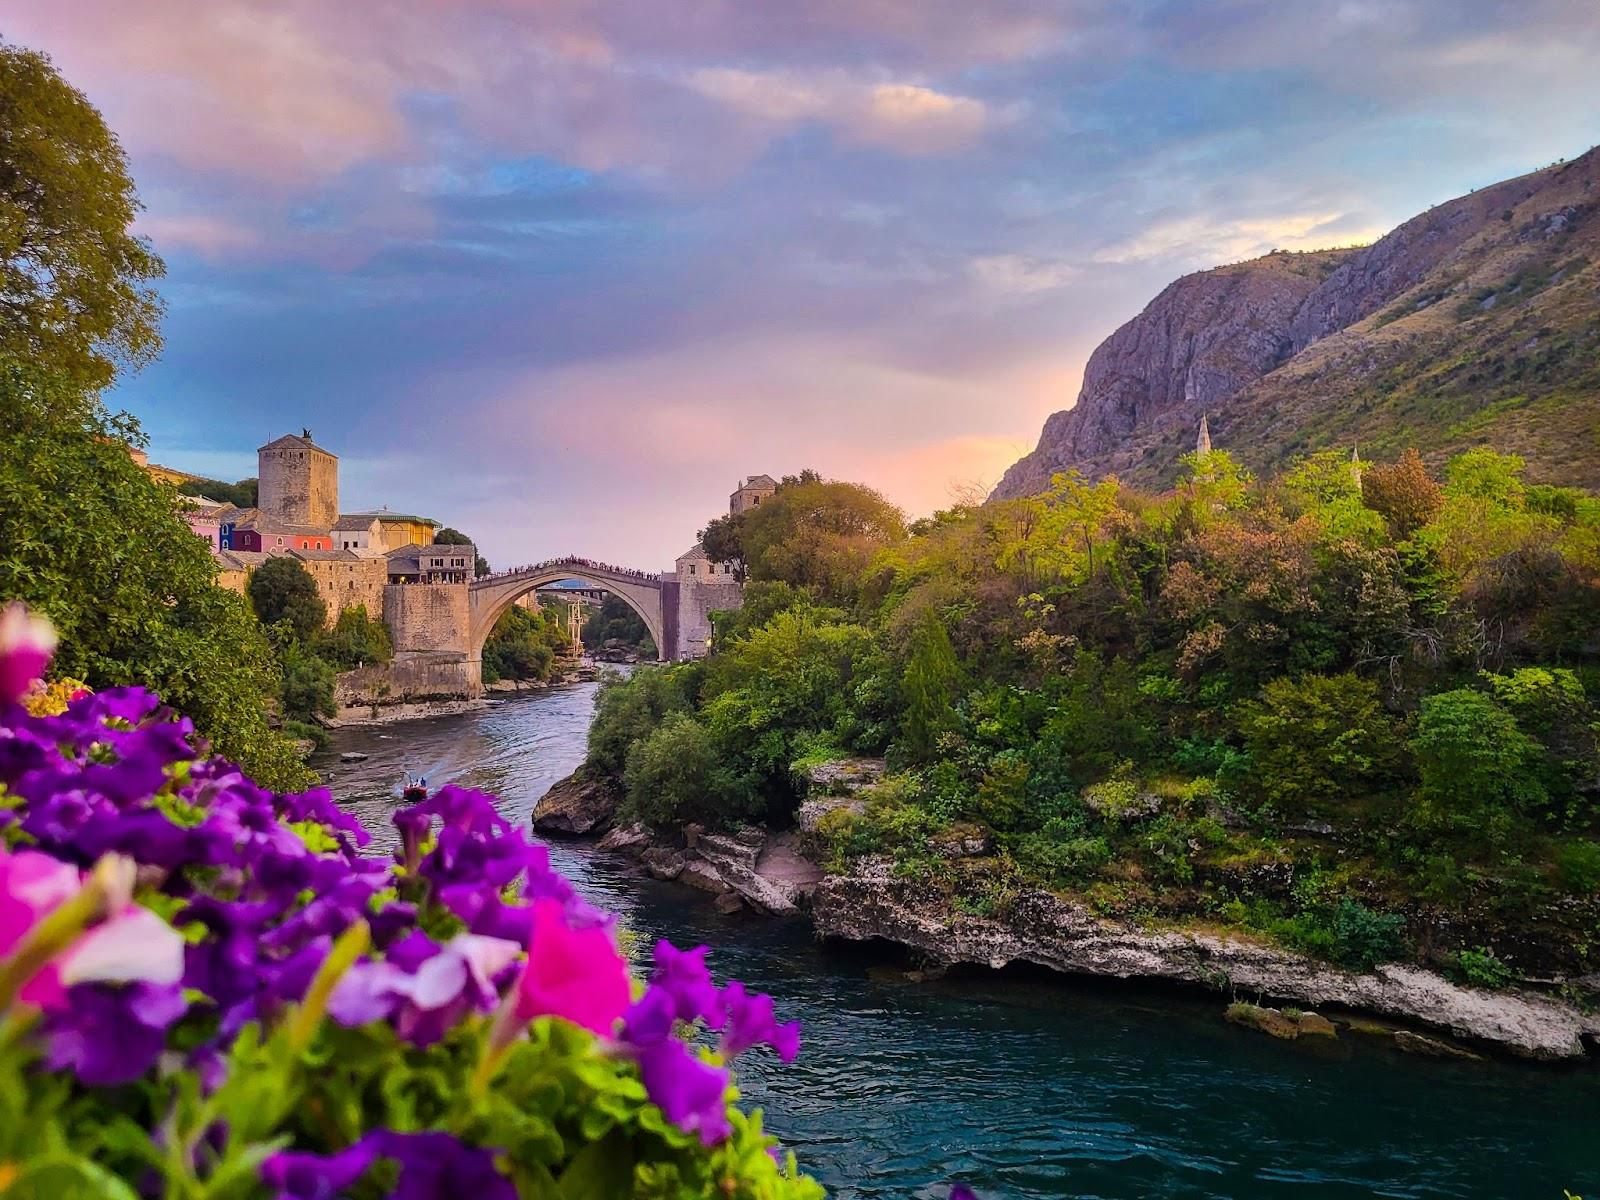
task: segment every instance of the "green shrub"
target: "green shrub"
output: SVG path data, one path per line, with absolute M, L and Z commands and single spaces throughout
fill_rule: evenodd
M 1397 914 L 1378 912 L 1346 897 L 1335 905 L 1310 909 L 1284 922 L 1279 932 L 1286 942 L 1295 948 L 1327 959 L 1348 969 L 1369 971 L 1379 963 L 1404 958 L 1410 951 L 1404 933 L 1404 919 Z
M 651 733 L 634 743 L 628 751 L 624 777 L 626 789 L 625 815 L 658 829 L 692 821 L 719 826 L 756 813 L 735 802 L 736 788 L 723 763 L 722 752 L 708 729 L 685 712 L 669 713 Z
M 1429 832 L 1453 835 L 1466 842 L 1493 849 L 1504 845 L 1518 817 L 1542 803 L 1548 794 L 1537 779 L 1544 748 L 1520 729 L 1514 716 L 1490 696 L 1469 688 L 1424 697 L 1411 746 L 1420 770 L 1422 803 L 1416 815 L 1418 825 Z
M 1591 895 L 1600 891 L 1600 842 L 1589 840 L 1575 840 L 1563 844 L 1556 852 L 1555 860 L 1561 881 L 1570 891 L 1582 895 Z
M 1515 972 L 1495 955 L 1491 948 L 1479 947 L 1474 949 L 1463 949 L 1456 954 L 1454 965 L 1455 974 L 1464 982 L 1473 986 L 1489 989 L 1501 989 L 1509 986 L 1516 978 Z
M 1255 790 L 1288 816 L 1337 812 L 1341 802 L 1377 791 L 1392 782 L 1403 747 L 1394 722 L 1382 708 L 1376 683 L 1353 674 L 1333 676 L 1309 675 L 1272 680 L 1263 687 L 1259 701 L 1242 706 L 1239 721 L 1249 755 L 1249 781 Z
M 342 670 L 350 670 L 366 665 L 387 663 L 393 659 L 393 643 L 388 629 L 382 620 L 370 618 L 364 605 L 355 605 L 346 608 L 340 613 L 333 628 L 322 633 L 316 640 L 317 654 Z

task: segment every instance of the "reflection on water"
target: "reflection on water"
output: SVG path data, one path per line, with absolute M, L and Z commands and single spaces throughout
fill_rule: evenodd
M 1358 1045 L 1301 1049 L 1223 1024 L 1213 1000 L 1120 984 L 1073 984 L 1051 979 L 971 974 L 913 985 L 869 953 L 819 947 L 805 925 L 718 915 L 699 894 L 641 877 L 631 865 L 576 843 L 553 843 L 556 866 L 645 938 L 712 944 L 715 970 L 775 994 L 781 1013 L 804 1021 L 807 1041 L 798 1063 L 786 1068 L 757 1053 L 740 1060 L 744 1094 L 836 1197 L 940 1197 L 950 1179 L 966 1179 L 986 1197 L 1096 1197 L 1108 1200 L 1403 1197 L 1561 1200 L 1563 1186 L 1582 1196 L 1600 1194 L 1600 1072 L 1405 1060 Z M 506 816 L 524 822 L 546 788 L 580 763 L 596 686 L 587 683 L 503 702 L 479 713 L 338 732 L 335 750 L 370 754 L 362 764 L 317 763 L 335 794 L 392 847 L 390 816 L 404 769 L 498 793 Z

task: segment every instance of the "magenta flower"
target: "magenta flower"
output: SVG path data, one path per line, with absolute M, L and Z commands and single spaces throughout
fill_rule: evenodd
M 729 1071 L 704 1061 L 685 1042 L 669 1037 L 636 1051 L 641 1079 L 651 1099 L 668 1119 L 685 1131 L 698 1134 L 704 1144 L 713 1145 L 732 1133 L 726 1114 L 726 1095 L 729 1082 Z
M 630 1002 L 631 987 L 627 966 L 616 948 L 608 929 L 602 926 L 575 928 L 569 923 L 563 906 L 555 900 L 541 899 L 532 906 L 532 933 L 527 964 L 517 985 L 515 1016 L 524 1022 L 543 1015 L 558 1016 L 602 1036 L 609 1036 Z
M 33 682 L 42 676 L 51 659 L 57 643 L 57 637 L 53 627 L 46 618 L 32 614 L 19 602 L 13 602 L 0 611 L 0 707 L 21 700 Z
M 61 1006 L 65 988 L 78 983 L 125 983 L 141 981 L 165 985 L 177 983 L 183 972 L 183 939 L 154 913 L 130 903 L 119 914 L 81 935 L 24 983 L 17 995 L 21 1001 L 44 1009 Z M 83 887 L 79 870 L 46 854 L 24 849 L 13 854 L 0 849 L 0 960 L 11 955 L 40 921 Z
M 441 949 L 418 931 L 393 948 L 386 960 L 356 963 L 343 977 L 330 998 L 329 1015 L 344 1025 L 357 1025 L 380 1019 L 392 1019 L 400 1036 L 421 1047 L 436 1043 L 469 1012 L 491 1012 L 499 998 L 494 982 L 522 953 L 516 942 L 460 933 Z
M 766 1044 L 773 1048 L 784 1063 L 792 1062 L 799 1050 L 800 1022 L 777 1023 L 772 998 L 765 994 L 750 995 L 740 982 L 732 982 L 723 990 L 722 997 L 727 1013 L 727 1021 L 719 1049 L 728 1060 L 757 1044 Z

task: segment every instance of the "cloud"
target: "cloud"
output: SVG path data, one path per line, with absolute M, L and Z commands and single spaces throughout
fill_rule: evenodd
M 808 76 L 786 71 L 760 72 L 728 68 L 706 68 L 691 73 L 689 83 L 697 91 L 750 118 L 776 126 L 790 126 L 815 121 L 834 127 L 847 140 L 913 155 L 947 153 L 962 148 L 980 136 L 990 115 L 982 102 L 968 97 L 947 94 L 917 83 L 866 83 L 839 72 Z
M 1249 219 L 1221 219 L 1203 214 L 1188 215 L 1152 224 L 1132 237 L 1104 247 L 1094 254 L 1094 261 L 1107 264 L 1124 264 L 1153 260 L 1192 265 L 1215 265 L 1257 257 L 1274 249 L 1301 251 L 1367 244 L 1388 232 L 1388 226 L 1352 228 L 1346 214 L 1334 212 L 1310 212 Z
M 1069 262 L 1010 253 L 978 256 L 970 260 L 969 267 L 972 276 L 984 290 L 998 296 L 1030 296 L 1037 293 L 1054 291 L 1068 284 L 1081 275 L 1079 269 Z

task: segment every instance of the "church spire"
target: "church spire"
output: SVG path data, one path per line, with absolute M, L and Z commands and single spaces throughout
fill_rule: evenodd
M 1206 416 L 1203 412 L 1198 432 L 1196 447 L 1196 454 L 1207 454 L 1211 452 L 1212 445 Z

